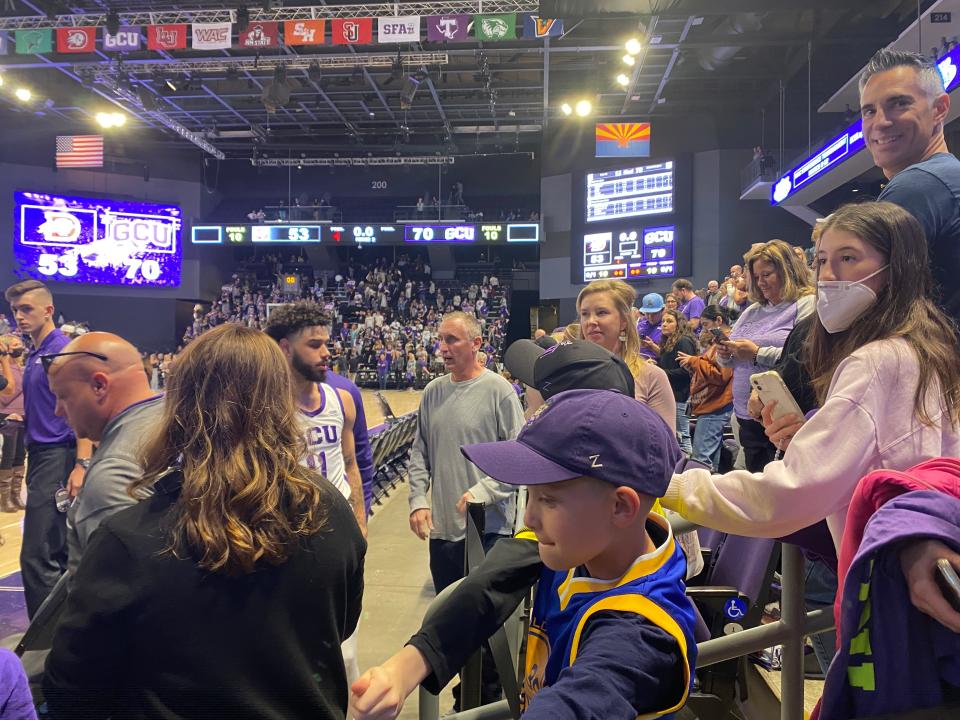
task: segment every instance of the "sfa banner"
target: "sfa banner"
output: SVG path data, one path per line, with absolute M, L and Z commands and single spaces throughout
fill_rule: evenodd
M 378 43 L 420 42 L 420 16 L 404 16 L 402 17 L 384 17 L 378 18 Z
M 649 157 L 650 151 L 651 128 L 649 123 L 597 123 L 595 127 L 596 150 L 595 157 Z
M 179 286 L 182 256 L 180 238 L 182 221 L 179 207 L 175 206 L 51 195 L 31 192 L 15 192 L 14 197 L 14 249 L 15 271 L 19 276 L 51 281 L 139 286 Z

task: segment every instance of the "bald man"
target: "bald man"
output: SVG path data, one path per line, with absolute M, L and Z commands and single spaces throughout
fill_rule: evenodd
M 151 390 L 138 350 L 123 338 L 110 333 L 92 332 L 72 340 L 48 369 L 49 386 L 56 399 L 56 414 L 65 418 L 77 434 L 98 444 L 77 499 L 68 512 L 67 523 L 68 565 L 73 577 L 93 532 L 109 515 L 138 502 L 126 492 L 130 484 L 143 474 L 138 458 L 142 444 L 151 439 L 159 423 L 163 403 L 162 397 Z

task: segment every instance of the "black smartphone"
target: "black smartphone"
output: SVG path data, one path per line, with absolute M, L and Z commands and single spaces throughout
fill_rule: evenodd
M 936 578 L 939 586 L 945 597 L 955 611 L 960 612 L 960 578 L 947 558 L 940 558 L 937 562 L 937 573 Z
M 721 343 L 726 342 L 727 338 L 722 331 L 718 328 L 711 328 L 710 331 L 716 343 Z

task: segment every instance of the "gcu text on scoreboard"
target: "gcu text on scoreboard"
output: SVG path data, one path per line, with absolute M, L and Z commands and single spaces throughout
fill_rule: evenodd
M 144 286 L 178 286 L 180 282 L 182 255 L 180 239 L 181 213 L 177 206 L 53 195 L 33 192 L 15 192 L 14 197 L 14 257 L 17 264 L 16 274 L 37 279 L 81 283 Z

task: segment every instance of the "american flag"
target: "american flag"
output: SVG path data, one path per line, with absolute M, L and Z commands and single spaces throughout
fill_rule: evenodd
M 60 168 L 73 167 L 103 167 L 103 135 L 84 135 L 82 136 L 56 136 L 56 167 Z

